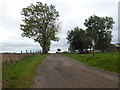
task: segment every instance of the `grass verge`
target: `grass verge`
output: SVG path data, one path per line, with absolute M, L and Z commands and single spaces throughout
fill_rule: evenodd
M 33 77 L 36 75 L 35 69 L 36 70 L 38 66 L 45 57 L 49 55 L 47 54 L 45 55 L 43 54 L 41 55 L 32 56 L 26 59 L 22 59 L 17 62 L 17 63 L 9 65 L 10 66 L 4 67 L 3 65 L 2 76 L 3 88 L 27 88 L 31 85 Z
M 103 69 L 109 71 L 120 73 L 120 70 L 118 69 L 119 65 L 118 66 L 119 63 L 118 62 L 120 62 L 120 61 L 118 61 L 119 59 L 118 60 L 118 55 L 120 55 L 120 52 L 114 52 L 110 53 L 96 53 L 95 56 L 92 56 L 92 54 L 62 54 L 64 55 L 77 60 L 83 62 L 84 62 L 92 66 L 96 67 L 100 69 Z

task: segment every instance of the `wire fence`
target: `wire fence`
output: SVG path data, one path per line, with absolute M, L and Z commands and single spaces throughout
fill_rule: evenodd
M 11 64 L 17 63 L 18 61 L 22 59 L 27 58 L 34 55 L 40 55 L 42 52 L 38 50 L 26 50 L 25 52 L 21 51 L 20 53 L 14 53 L 16 52 L 12 53 L 2 53 L 2 64 L 3 66 L 7 66 Z

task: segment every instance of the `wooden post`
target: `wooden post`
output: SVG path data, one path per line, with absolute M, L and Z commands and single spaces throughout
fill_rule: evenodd
M 8 63 L 7 62 L 6 60 L 5 63 L 6 67 Z
M 94 57 L 95 45 L 95 43 L 93 39 L 92 43 L 93 49 L 93 53 L 92 51 Z
M 11 64 L 13 62 L 11 58 Z
M 26 52 L 27 54 L 27 49 Z
M 94 51 L 95 49 L 93 45 L 93 56 L 96 56 L 94 55 Z

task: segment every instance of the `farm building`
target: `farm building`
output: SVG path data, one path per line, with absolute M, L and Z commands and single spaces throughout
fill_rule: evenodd
M 114 50 L 120 50 L 120 43 L 114 43 L 116 44 L 111 44 L 111 48 Z

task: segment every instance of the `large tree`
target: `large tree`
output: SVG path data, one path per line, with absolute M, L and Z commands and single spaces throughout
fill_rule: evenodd
M 21 14 L 22 16 L 23 14 L 23 24 L 20 25 L 20 29 L 23 31 L 22 36 L 24 37 L 33 38 L 35 42 L 38 42 L 42 48 L 43 52 L 43 53 L 47 53 L 48 52 L 50 48 L 51 40 L 56 41 L 58 41 L 59 40 L 57 36 L 56 35 L 58 31 L 60 24 L 59 26 L 60 22 L 59 24 L 57 17 L 58 19 L 59 15 L 58 11 L 56 11 L 55 6 L 51 4 L 52 5 L 42 4 L 41 2 L 37 2 L 36 5 L 31 4 L 31 5 L 26 8 L 23 8 Z
M 105 52 L 106 49 L 107 51 L 110 47 L 110 43 L 112 38 L 111 31 L 107 31 L 105 32 L 98 32 L 98 37 L 96 41 L 95 48 L 95 49 L 102 50 L 100 51 Z
M 86 31 L 87 29 L 87 34 L 88 32 L 91 37 L 93 46 L 93 54 L 94 52 L 95 46 L 97 46 L 97 49 L 104 50 L 107 46 L 108 48 L 109 43 L 110 45 L 111 39 L 112 38 L 110 34 L 111 34 L 110 31 L 111 33 L 110 29 L 114 28 L 113 27 L 114 22 L 112 18 L 110 17 L 99 17 L 95 15 L 92 16 L 91 16 L 87 19 L 86 19 L 84 24 L 87 28 Z
M 78 50 L 78 51 L 83 53 L 83 50 L 85 50 L 89 48 L 90 46 L 90 42 L 91 44 L 90 38 L 88 37 L 86 32 L 85 31 L 85 30 L 78 28 L 80 27 L 76 27 L 72 30 L 68 31 L 67 38 L 68 42 L 70 45 L 69 44 L 69 49 L 72 53 L 73 52 L 76 50 Z

